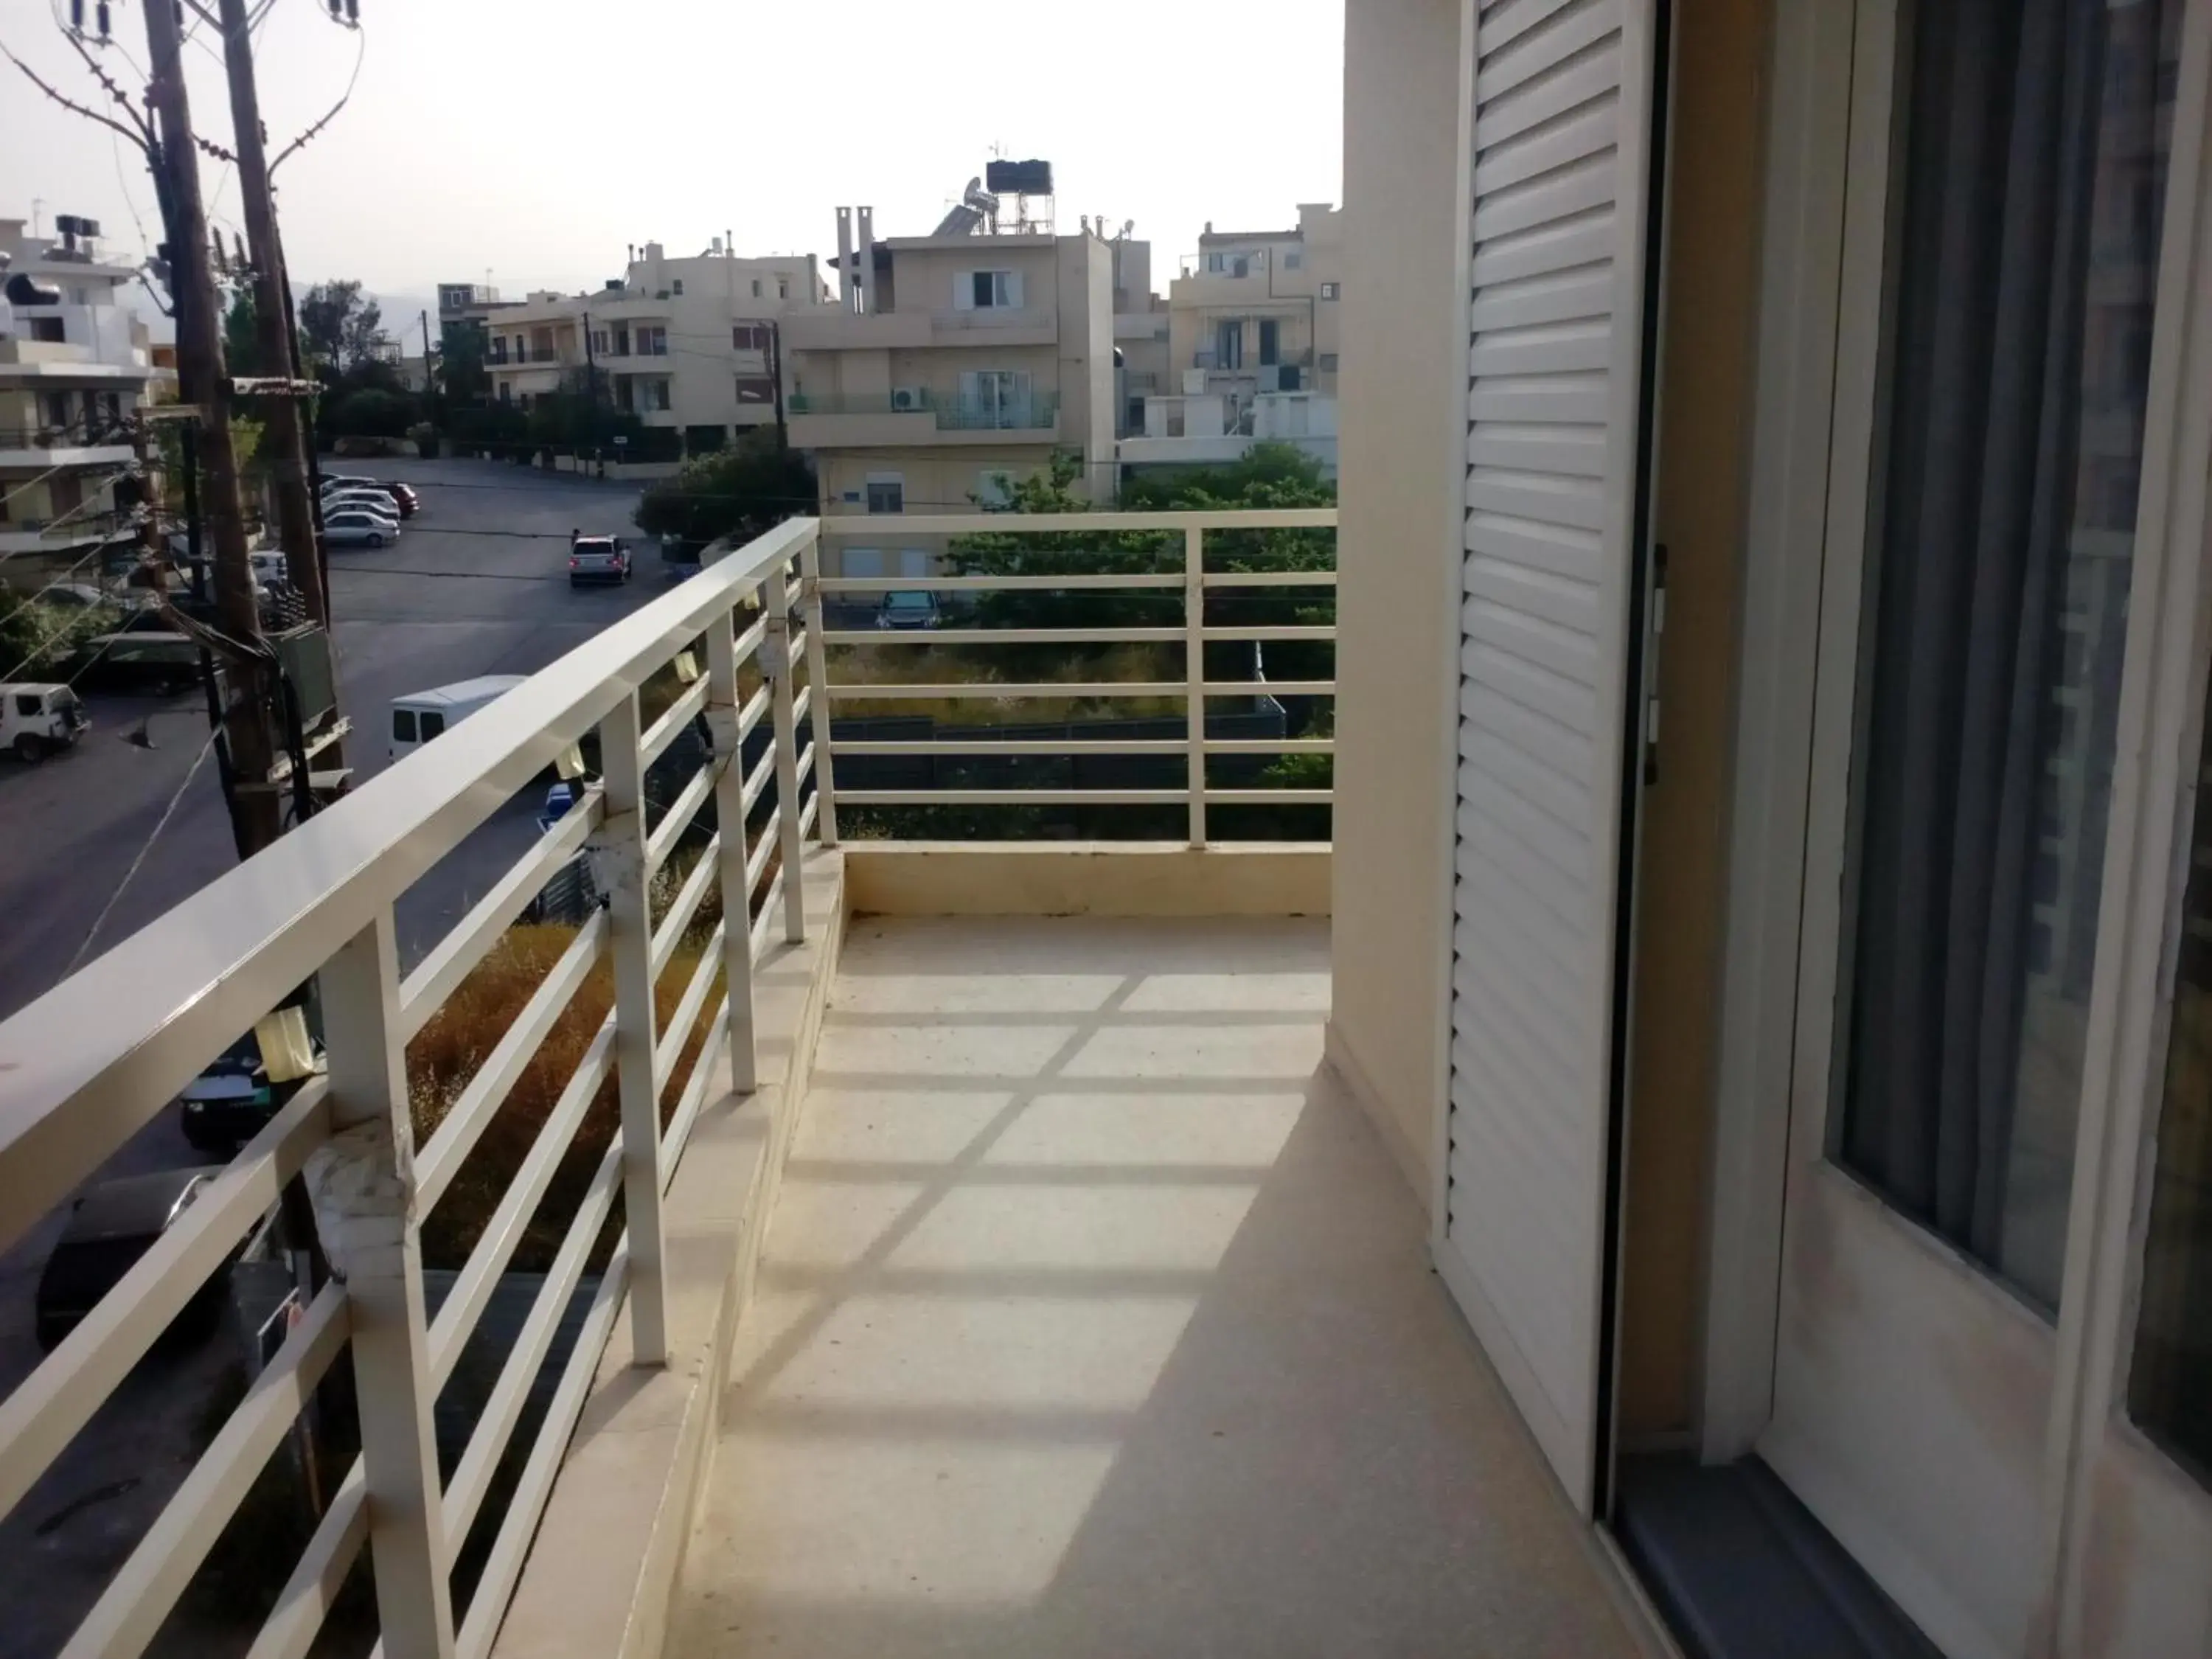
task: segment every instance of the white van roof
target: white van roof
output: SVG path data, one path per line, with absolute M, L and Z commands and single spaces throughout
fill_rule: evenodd
M 0 683 L 0 695 L 21 694 L 43 696 L 55 692 L 66 690 L 70 688 L 59 683 L 28 682 Z
M 526 675 L 487 675 L 397 697 L 393 701 L 393 707 L 430 708 L 434 708 L 483 702 L 497 696 L 524 683 Z

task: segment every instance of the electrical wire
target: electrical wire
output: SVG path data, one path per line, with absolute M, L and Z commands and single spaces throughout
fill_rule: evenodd
M 174 814 L 222 729 L 215 726 L 210 731 L 145 842 L 115 887 L 64 971 L 64 978 L 75 972 L 122 896 L 135 878 Z

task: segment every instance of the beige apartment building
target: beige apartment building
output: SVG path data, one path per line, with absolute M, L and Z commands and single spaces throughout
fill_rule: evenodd
M 1095 234 L 950 234 L 874 240 L 862 210 L 857 278 L 844 284 L 848 302 L 794 318 L 787 325 L 793 445 L 814 452 L 825 514 L 961 512 L 1001 499 L 1012 479 L 1043 471 L 1058 451 L 1080 457 L 1083 487 L 1094 501 L 1113 498 L 1115 473 L 1114 247 Z M 841 574 L 863 575 L 927 571 L 937 538 L 904 537 L 887 524 L 883 546 L 846 547 Z
M 690 258 L 669 258 L 658 241 L 634 249 L 623 278 L 593 294 L 568 295 L 538 291 L 520 302 L 465 306 L 458 313 L 482 319 L 495 399 L 523 407 L 562 386 L 565 378 L 586 368 L 596 372 L 602 394 L 614 407 L 637 414 L 647 426 L 680 428 L 688 449 L 714 448 L 744 429 L 774 423 L 775 333 L 784 318 L 827 304 L 817 260 L 811 254 L 741 258 L 717 236 L 706 252 Z
M 1200 464 L 1233 459 L 1259 441 L 1288 441 L 1312 454 L 1333 475 L 1336 465 L 1336 399 L 1344 257 L 1343 210 L 1324 204 L 1304 204 L 1294 228 L 1275 231 L 1218 232 L 1209 223 L 1196 252 L 1185 257 L 1168 294 L 1164 315 L 1129 319 L 1131 336 L 1164 331 L 1164 348 L 1150 343 L 1160 366 L 1127 392 L 1121 459 L 1128 466 Z
M 136 279 L 133 267 L 101 258 L 96 222 L 64 215 L 52 238 L 31 235 L 21 220 L 0 220 L 0 553 L 12 573 L 48 579 L 41 553 L 81 562 L 81 555 L 129 529 L 114 508 L 113 485 L 133 459 L 129 419 L 156 377 L 147 329 L 118 299 L 118 290 Z

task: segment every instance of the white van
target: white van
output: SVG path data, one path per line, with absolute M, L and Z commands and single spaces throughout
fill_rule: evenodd
M 488 675 L 398 697 L 391 704 L 389 754 L 395 763 L 526 680 L 523 675 Z
M 68 685 L 43 683 L 0 684 L 0 749 L 28 763 L 73 745 L 89 726 L 81 702 Z

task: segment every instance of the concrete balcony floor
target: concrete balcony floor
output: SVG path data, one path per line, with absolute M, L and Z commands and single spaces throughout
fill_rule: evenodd
M 1419 1208 L 1366 1121 L 1319 1067 L 1329 981 L 1325 921 L 855 921 L 830 1002 L 811 1087 L 736 1352 L 709 1485 L 672 1611 L 668 1652 L 683 1659 L 751 1654 L 896 1659 L 916 1655 L 1611 1656 L 1635 1653 L 1584 1539 L 1428 1265 Z

